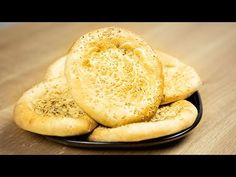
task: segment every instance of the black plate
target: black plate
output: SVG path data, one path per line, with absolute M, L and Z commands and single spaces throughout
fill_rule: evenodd
M 153 146 L 173 141 L 182 138 L 186 135 L 197 126 L 201 119 L 203 111 L 201 99 L 199 92 L 196 92 L 188 98 L 186 99 L 189 101 L 196 107 L 198 111 L 198 115 L 195 121 L 192 126 L 186 129 L 176 133 L 169 135 L 157 138 L 136 142 L 95 142 L 89 141 L 87 140 L 87 136 L 82 136 L 62 137 L 46 136 L 47 139 L 66 145 L 70 146 L 88 148 L 129 148 L 148 147 Z

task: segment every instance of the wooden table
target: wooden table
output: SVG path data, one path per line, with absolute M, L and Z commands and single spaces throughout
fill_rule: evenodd
M 0 28 L 0 154 L 236 154 L 236 50 L 236 23 L 122 23 L 115 24 L 107 23 L 29 23 Z M 194 67 L 202 78 L 204 85 L 199 89 L 202 97 L 204 111 L 202 120 L 192 133 L 180 141 L 166 145 L 158 146 L 151 148 L 139 150 L 101 150 L 74 148 L 61 145 L 47 140 L 43 137 L 23 130 L 19 128 L 14 124 L 12 114 L 14 104 L 24 91 L 42 80 L 48 66 L 59 57 L 65 53 L 76 39 L 81 35 L 93 29 L 114 25 L 127 28 L 143 36 L 146 41 L 155 48 L 161 50 L 179 58 L 184 62 Z

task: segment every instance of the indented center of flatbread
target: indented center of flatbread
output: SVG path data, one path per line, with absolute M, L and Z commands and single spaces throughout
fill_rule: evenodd
M 143 67 L 145 66 L 139 64 L 139 56 L 135 55 L 132 50 L 127 50 L 125 55 L 125 50 L 122 48 L 110 48 L 104 51 L 100 50 L 99 52 L 95 52 L 91 53 L 89 57 L 81 61 L 84 68 L 80 72 L 86 73 L 86 77 L 89 77 L 86 81 L 89 86 L 94 89 L 95 93 L 94 98 L 101 99 L 106 98 L 111 100 L 111 102 L 123 102 L 129 98 L 129 104 L 133 105 L 137 104 L 137 101 L 143 100 L 148 101 L 152 101 L 149 92 L 157 92 L 158 86 L 154 87 L 149 87 L 149 78 L 145 77 L 150 71 Z
M 85 114 L 82 110 L 78 108 L 78 106 L 73 99 L 67 88 L 61 89 L 59 88 L 55 90 L 50 90 L 47 92 L 41 95 L 41 97 L 36 99 L 32 101 L 34 111 L 42 116 L 59 117 L 65 117 L 80 118 L 84 116 Z
M 156 113 L 155 116 L 149 121 L 154 122 L 168 119 L 172 119 L 176 117 L 184 108 L 184 107 L 180 105 L 176 105 L 170 104 L 172 105 L 167 105 L 159 107 L 159 108 Z

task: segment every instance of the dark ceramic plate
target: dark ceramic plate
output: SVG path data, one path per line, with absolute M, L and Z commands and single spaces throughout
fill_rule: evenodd
M 136 142 L 96 142 L 88 141 L 86 136 L 82 136 L 64 137 L 60 137 L 46 136 L 47 139 L 66 145 L 70 146 L 88 148 L 131 148 L 148 147 L 157 145 L 177 140 L 185 136 L 186 135 L 197 126 L 201 119 L 203 111 L 201 99 L 199 92 L 196 92 L 188 98 L 186 99 L 189 101 L 196 107 L 198 111 L 198 115 L 195 121 L 192 126 L 186 129 L 176 133 L 169 135 L 157 138 Z

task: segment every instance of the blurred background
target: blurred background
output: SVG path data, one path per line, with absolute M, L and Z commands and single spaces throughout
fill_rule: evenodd
M 6 27 L 18 24 L 20 23 L 8 22 L 0 22 L 0 28 Z

